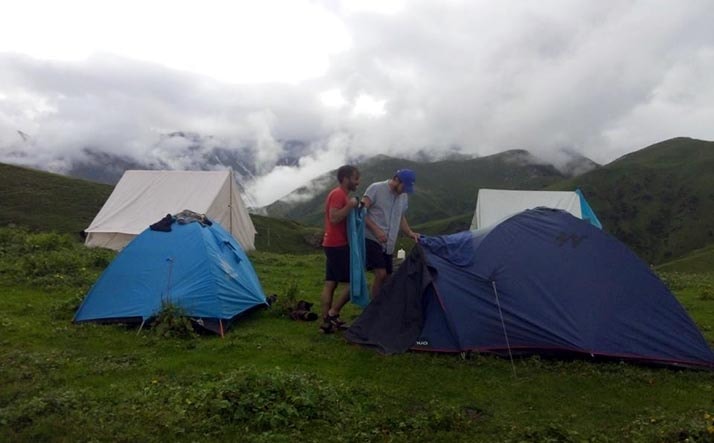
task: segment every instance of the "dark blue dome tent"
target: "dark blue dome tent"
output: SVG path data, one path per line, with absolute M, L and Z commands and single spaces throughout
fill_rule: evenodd
M 267 304 L 261 285 L 249 259 L 237 241 L 220 225 L 204 218 L 206 222 L 168 223 L 168 231 L 147 229 L 128 244 L 102 274 L 87 295 L 74 318 L 75 322 L 97 321 L 104 322 L 142 323 L 156 315 L 164 303 L 170 303 L 181 308 L 193 321 L 211 331 L 222 334 L 238 315 L 254 307 Z
M 374 300 L 346 333 L 348 341 L 374 347 L 385 354 L 408 351 L 459 352 L 471 351 L 502 354 L 577 355 L 588 358 L 610 358 L 666 365 L 714 369 L 714 354 L 701 333 L 674 296 L 648 266 L 622 243 L 589 223 L 560 210 L 537 208 L 519 213 L 490 228 L 446 236 L 424 237 Z

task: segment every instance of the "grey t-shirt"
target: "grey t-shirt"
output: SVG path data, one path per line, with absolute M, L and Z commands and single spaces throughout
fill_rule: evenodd
M 408 197 L 406 193 L 397 195 L 390 189 L 388 184 L 389 180 L 381 182 L 376 182 L 372 184 L 366 189 L 365 194 L 371 201 L 371 205 L 367 210 L 367 217 L 371 218 L 379 228 L 383 230 L 388 238 L 385 250 L 386 254 L 392 254 L 395 247 L 400 225 L 401 219 L 408 207 Z M 369 228 L 365 228 L 365 238 L 380 242 Z

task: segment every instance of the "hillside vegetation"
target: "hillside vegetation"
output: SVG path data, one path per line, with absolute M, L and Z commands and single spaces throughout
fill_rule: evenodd
M 79 233 L 87 228 L 113 190 L 113 186 L 11 165 L 0 164 L 0 227 L 12 225 L 38 231 L 51 231 L 70 234 L 75 240 L 80 241 Z M 295 221 L 250 215 L 258 233 L 256 237 L 256 246 L 259 250 L 295 254 L 313 252 L 319 248 L 322 232 L 320 228 L 305 226 Z
M 659 143 L 635 152 L 574 178 L 569 178 L 552 166 L 538 163 L 525 151 L 511 151 L 475 159 L 452 159 L 429 163 L 410 161 L 383 156 L 373 158 L 359 165 L 362 173 L 360 193 L 372 182 L 388 179 L 397 168 L 412 167 L 417 173 L 416 193 L 410 198 L 409 221 L 418 232 L 431 235 L 457 232 L 469 228 L 479 188 L 572 190 L 580 188 L 601 220 L 606 230 L 627 244 L 642 258 L 652 264 L 662 264 L 683 257 L 689 252 L 714 243 L 714 142 L 679 138 Z M 7 165 L 0 165 L 0 226 L 13 224 L 39 230 L 52 230 L 76 234 L 90 223 L 111 191 L 110 186 Z M 295 253 L 311 252 L 318 248 L 321 234 L 324 198 L 335 182 L 333 170 L 313 183 L 317 188 L 297 190 L 295 195 L 302 195 L 302 200 L 294 203 L 278 202 L 268 207 L 269 217 L 252 215 L 258 233 L 256 240 L 258 250 Z
M 111 193 L 113 186 L 71 178 L 56 174 L 0 163 L 0 226 L 12 224 L 37 230 L 62 232 L 77 235 L 88 226 Z
M 362 193 L 370 183 L 390 179 L 398 168 L 410 168 L 416 172 L 417 180 L 414 193 L 410 200 L 409 219 L 411 224 L 419 224 L 447 218 L 473 211 L 475 207 L 478 188 L 539 189 L 564 179 L 565 175 L 551 165 L 533 163 L 533 158 L 525 151 L 509 151 L 491 156 L 472 159 L 445 160 L 429 163 L 412 161 L 384 156 L 378 156 L 358 165 L 361 173 L 361 185 L 357 192 Z M 330 189 L 336 185 L 335 171 L 317 180 L 322 186 L 313 192 L 310 198 L 297 204 L 287 204 L 280 202 L 266 207 L 269 215 L 291 218 L 307 224 L 318 225 L 322 223 L 324 200 Z
M 553 185 L 550 189 L 568 189 L 581 188 L 607 230 L 632 248 L 642 257 L 652 263 L 662 263 L 684 255 L 707 244 L 714 244 L 714 142 L 704 141 L 687 138 L 676 138 L 659 143 L 629 154 L 607 165 L 572 179 Z
M 484 355 L 462 356 L 412 352 L 388 357 L 344 341 L 340 335 L 320 335 L 316 323 L 291 321 L 275 308 L 255 311 L 241 318 L 223 339 L 214 335 L 166 336 L 159 327 L 138 329 L 121 325 L 71 324 L 71 320 L 88 289 L 114 254 L 110 251 L 85 248 L 65 235 L 0 228 L 0 435 L 0 441 L 203 441 L 210 440 L 259 442 L 320 441 L 371 442 L 493 441 L 516 442 L 661 442 L 679 441 L 706 442 L 714 439 L 714 408 L 711 372 L 657 368 L 621 363 L 529 357 L 510 360 Z M 256 252 L 250 257 L 266 293 L 317 302 L 322 285 L 323 255 L 296 255 Z M 663 276 L 710 343 L 714 340 L 714 278 L 709 274 L 692 278 L 676 274 Z M 342 316 L 351 322 L 360 310 L 348 304 Z
M 409 167 L 417 172 L 416 192 L 410 199 L 409 220 L 421 233 L 442 234 L 469 228 L 479 188 L 572 190 L 580 188 L 604 225 L 605 229 L 635 250 L 643 259 L 655 264 L 670 261 L 704 245 L 714 244 L 714 142 L 683 138 L 676 138 L 647 147 L 576 177 L 569 178 L 550 165 L 536 164 L 526 151 L 511 151 L 487 157 L 426 163 L 413 162 L 381 156 L 359 165 L 362 175 L 361 193 L 372 181 L 387 179 L 398 167 Z M 267 208 L 269 212 L 310 224 L 321 224 L 322 205 L 328 189 L 336 183 L 334 179 L 320 182 L 323 188 L 310 199 L 290 204 L 279 202 Z
M 663 264 L 656 267 L 657 270 L 663 272 L 699 273 L 709 273 L 714 272 L 714 245 L 708 245 L 710 246 L 695 250 L 680 258 Z

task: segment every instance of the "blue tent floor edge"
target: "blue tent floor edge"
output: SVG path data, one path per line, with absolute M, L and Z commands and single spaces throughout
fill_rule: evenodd
M 185 316 L 190 322 L 196 332 L 207 332 L 221 335 L 232 329 L 237 323 L 250 317 L 256 311 L 267 309 L 268 305 L 257 305 L 230 318 L 197 317 Z M 73 324 L 84 324 L 91 323 L 109 325 L 124 325 L 132 328 L 141 327 L 143 322 L 143 328 L 151 327 L 154 322 L 156 317 L 154 316 L 147 319 L 140 317 L 107 318 L 83 320 L 73 320 Z

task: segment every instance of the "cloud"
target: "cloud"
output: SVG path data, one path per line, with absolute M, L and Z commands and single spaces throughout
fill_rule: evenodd
M 35 37 L 22 30 L 30 21 L 16 14 L 12 27 L 28 38 L 15 48 L 4 38 L 0 51 L 0 161 L 34 165 L 62 172 L 84 157 L 87 148 L 177 168 L 198 168 L 215 147 L 247 155 L 257 176 L 247 187 L 258 202 L 268 203 L 353 158 L 378 154 L 409 156 L 417 152 L 453 152 L 485 155 L 513 148 L 527 149 L 543 159 L 567 148 L 604 163 L 633 150 L 678 135 L 714 140 L 714 34 L 710 31 L 714 10 L 706 0 L 676 2 L 623 0 L 601 3 L 583 0 L 527 2 L 505 1 L 401 1 L 368 3 L 328 0 L 315 2 L 270 2 L 264 9 L 240 10 L 228 3 L 196 12 L 189 2 L 178 4 L 175 14 L 160 15 L 151 7 L 125 43 L 100 29 L 106 18 L 87 5 L 88 23 L 79 26 L 98 42 L 69 54 L 52 53 L 40 25 L 29 26 Z M 290 140 L 305 144 L 305 157 L 291 166 L 284 166 Z M 141 33 L 147 29 L 166 38 L 146 41 L 146 52 L 137 51 Z M 166 135 L 178 132 L 200 135 L 200 143 Z M 231 33 L 227 26 L 234 17 L 249 33 Z M 181 56 L 159 58 L 162 49 Z M 69 12 L 82 2 L 70 2 Z

